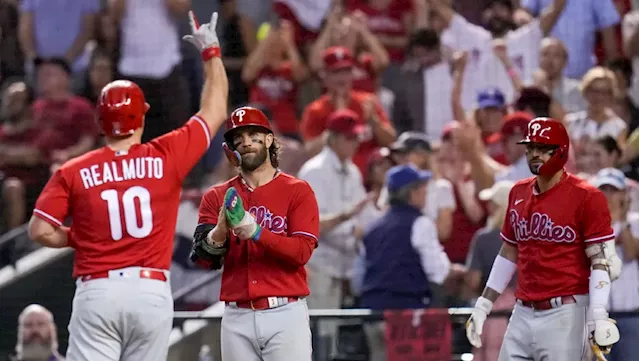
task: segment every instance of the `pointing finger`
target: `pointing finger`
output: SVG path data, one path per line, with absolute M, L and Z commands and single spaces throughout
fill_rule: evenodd
M 189 22 L 193 33 L 194 32 L 200 27 L 200 26 L 193 12 L 194 11 L 189 11 L 188 16 L 189 14 Z
M 212 15 L 209 25 L 209 27 L 212 31 L 216 29 L 215 28 L 217 23 L 218 14 L 217 12 L 213 12 Z

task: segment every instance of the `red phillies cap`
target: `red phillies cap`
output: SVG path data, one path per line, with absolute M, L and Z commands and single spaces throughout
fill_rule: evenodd
M 510 136 L 516 134 L 522 135 L 526 134 L 529 122 L 535 117 L 532 114 L 527 112 L 520 111 L 509 114 L 504 117 L 503 125 L 501 129 L 501 133 L 503 137 Z
M 323 62 L 325 70 L 333 71 L 352 67 L 354 64 L 354 60 L 350 50 L 343 46 L 334 46 L 328 48 L 324 50 L 323 55 Z
M 338 133 L 346 136 L 352 138 L 359 136 L 364 130 L 364 125 L 359 123 L 360 118 L 358 114 L 351 110 L 347 109 L 341 109 L 331 113 L 327 121 L 327 129 L 332 132 Z

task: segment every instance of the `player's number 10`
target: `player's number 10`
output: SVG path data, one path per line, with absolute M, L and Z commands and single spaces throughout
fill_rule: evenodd
M 111 189 L 101 192 L 101 198 L 107 202 L 111 234 L 113 241 L 120 241 L 123 237 L 123 231 L 120 207 L 120 203 L 122 203 L 123 214 L 125 219 L 124 223 L 127 234 L 134 238 L 142 238 L 146 237 L 151 233 L 153 225 L 153 218 L 150 203 L 150 193 L 146 188 L 138 186 L 133 186 L 125 191 L 122 195 L 122 202 L 120 202 L 117 190 Z M 140 205 L 141 225 L 139 226 L 135 203 L 136 197 Z

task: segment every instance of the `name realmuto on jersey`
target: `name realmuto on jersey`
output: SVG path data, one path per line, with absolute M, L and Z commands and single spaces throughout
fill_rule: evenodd
M 556 225 L 547 214 L 535 212 L 531 215 L 530 220 L 521 217 L 516 210 L 512 209 L 509 212 L 509 222 L 514 232 L 515 238 L 518 242 L 523 241 L 536 240 L 561 243 L 562 242 L 570 243 L 575 241 L 577 237 L 576 232 L 569 226 Z
M 164 167 L 162 158 L 154 157 L 136 157 L 138 158 L 123 159 L 116 161 L 105 162 L 100 165 L 96 164 L 86 168 L 82 168 L 79 172 L 85 189 L 87 189 L 108 183 L 139 179 L 162 179 Z

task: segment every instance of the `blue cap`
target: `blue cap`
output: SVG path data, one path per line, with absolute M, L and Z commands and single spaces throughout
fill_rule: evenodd
M 387 187 L 390 192 L 394 192 L 406 186 L 420 182 L 426 182 L 431 178 L 432 174 L 428 171 L 421 171 L 410 165 L 399 165 L 391 168 L 386 174 L 386 181 Z
M 624 174 L 621 170 L 614 168 L 603 168 L 591 179 L 591 183 L 596 187 L 599 188 L 605 185 L 612 186 L 619 190 L 624 190 L 627 188 L 626 183 L 626 178 Z
M 503 94 L 500 89 L 496 88 L 487 88 L 478 93 L 477 100 L 478 108 L 481 109 L 492 107 L 496 107 L 500 108 L 505 106 L 505 98 Z

